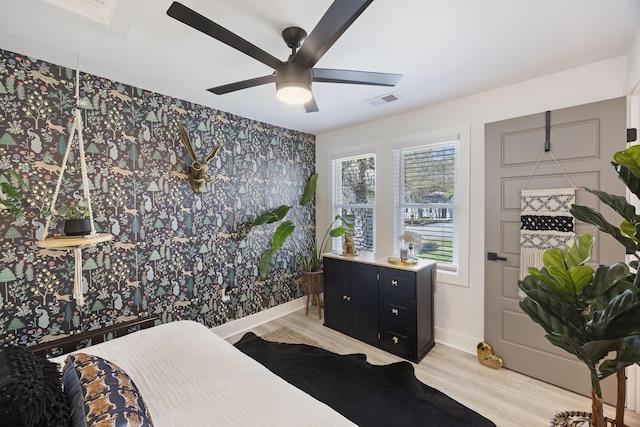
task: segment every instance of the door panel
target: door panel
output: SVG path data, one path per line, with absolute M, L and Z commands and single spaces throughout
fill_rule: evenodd
M 358 263 L 352 263 L 351 280 L 351 300 L 352 332 L 354 337 L 366 342 L 376 345 L 378 344 L 378 270 L 376 266 Z
M 620 98 L 551 112 L 551 152 L 561 165 L 561 169 L 550 154 L 544 154 L 545 128 L 545 112 L 485 125 L 485 210 L 485 250 L 497 253 L 508 261 L 485 261 L 485 338 L 503 359 L 505 367 L 586 395 L 590 395 L 590 378 L 588 369 L 573 356 L 550 344 L 544 337 L 544 330 L 520 310 L 517 282 L 519 274 L 520 189 L 528 189 L 563 188 L 571 186 L 562 168 L 577 187 L 585 187 L 625 195 L 625 188 L 610 164 L 614 153 L 626 147 L 626 99 Z M 588 232 L 596 235 L 597 241 L 592 260 L 596 264 L 607 264 L 624 260 L 624 249 L 612 238 L 587 224 L 579 223 L 576 227 L 576 233 Z M 576 203 L 601 209 L 599 199 L 583 190 L 577 190 Z M 602 384 L 605 400 L 612 402 L 615 398 L 615 378 L 610 378 Z M 612 223 L 619 223 L 618 215 L 606 208 L 600 212 Z
M 342 261 L 336 260 L 329 258 L 324 258 L 323 262 L 325 267 L 323 272 L 324 288 L 325 320 L 325 324 L 333 328 L 347 333 L 349 329 L 349 305 L 345 297 L 350 293 L 349 282 L 350 284 L 349 268 L 349 264 Z

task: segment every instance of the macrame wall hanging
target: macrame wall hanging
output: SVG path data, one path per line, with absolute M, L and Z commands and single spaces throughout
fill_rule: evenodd
M 575 203 L 576 187 L 558 161 L 550 150 L 550 112 L 546 111 L 546 139 L 543 152 L 520 192 L 521 200 L 520 258 L 520 280 L 528 274 L 528 267 L 542 268 L 542 259 L 544 252 L 549 249 L 563 247 L 572 245 L 575 235 L 575 219 L 570 212 L 571 205 Z M 525 189 L 543 158 L 548 153 L 572 186 L 568 188 L 527 190 Z
M 524 278 L 528 273 L 528 267 L 542 268 L 542 256 L 545 251 L 552 248 L 560 248 L 572 245 L 574 237 L 575 220 L 568 210 L 575 201 L 575 188 L 563 188 L 561 189 L 521 190 L 520 267 L 520 279 Z
M 90 246 L 113 239 L 113 235 L 106 233 L 96 233 L 90 197 L 82 131 L 82 122 L 80 106 L 79 85 L 80 66 L 78 60 L 75 79 L 75 90 L 76 106 L 74 110 L 74 119 L 70 136 L 63 158 L 58 180 L 52 199 L 50 208 L 51 214 L 47 217 L 42 240 L 36 243 L 41 247 L 57 250 L 73 250 L 75 258 L 74 290 L 73 295 L 78 305 L 84 305 L 84 299 L 82 289 L 82 257 L 81 248 Z M 48 239 L 48 233 L 52 216 L 58 213 L 55 207 L 70 152 L 74 142 L 74 137 L 77 132 L 83 191 L 91 227 L 90 234 L 85 236 L 56 236 Z

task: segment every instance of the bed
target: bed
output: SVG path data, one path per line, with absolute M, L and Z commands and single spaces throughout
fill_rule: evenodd
M 63 367 L 66 360 L 82 361 L 84 356 L 109 362 L 132 379 L 155 426 L 268 426 L 272 425 L 325 426 L 355 425 L 331 408 L 288 383 L 211 331 L 203 325 L 193 321 L 177 321 L 146 329 L 70 353 L 73 357 L 62 355 L 49 359 Z M 69 364 L 66 370 L 73 371 Z

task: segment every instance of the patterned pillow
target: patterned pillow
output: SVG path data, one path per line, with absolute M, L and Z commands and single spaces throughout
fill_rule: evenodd
M 71 406 L 72 426 L 99 426 L 103 427 L 118 426 L 129 426 L 133 427 L 152 426 L 152 422 L 147 408 L 137 388 L 132 380 L 123 370 L 113 363 L 97 356 L 81 353 L 68 356 L 63 376 L 64 391 Z

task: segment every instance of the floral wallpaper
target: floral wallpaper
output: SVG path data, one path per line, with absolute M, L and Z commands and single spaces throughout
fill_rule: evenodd
M 66 146 L 73 143 L 56 208 L 75 203 L 83 196 L 77 140 L 70 141 L 75 100 L 75 70 L 0 49 L 0 170 L 14 169 L 29 185 L 23 192 L 24 216 L 16 220 L 0 214 L 0 344 L 35 344 L 151 314 L 163 322 L 190 318 L 212 327 L 289 301 L 300 296 L 295 248 L 303 242 L 302 233 L 315 223 L 314 207 L 300 207 L 298 202 L 307 178 L 315 171 L 315 136 L 262 123 L 81 72 L 79 90 L 84 145 L 96 231 L 115 235 L 113 240 L 82 250 L 82 281 L 85 304 L 79 306 L 73 298 L 74 252 L 40 248 L 37 243 L 42 237 Z M 253 230 L 243 238 L 241 230 L 258 215 L 283 204 L 294 205 L 294 212 L 288 217 L 299 224 L 294 234 L 278 253 L 277 267 L 266 282 L 256 281 L 259 256 L 270 245 L 271 225 Z M 177 123 L 183 124 L 199 156 L 203 157 L 215 146 L 223 144 L 216 157 L 210 162 L 208 176 L 213 179 L 199 195 L 191 190 L 185 173 L 186 153 L 182 147 Z M 61 234 L 62 221 L 52 221 L 47 235 Z

